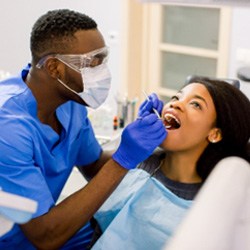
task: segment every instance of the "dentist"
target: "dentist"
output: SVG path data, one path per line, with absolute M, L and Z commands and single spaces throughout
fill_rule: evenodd
M 20 225 L 16 224 L 8 233 L 0 237 L 0 249 L 88 249 L 92 237 L 93 229 L 89 221 L 92 216 L 108 197 L 120 182 L 129 169 L 135 168 L 137 164 L 146 159 L 153 151 L 166 138 L 166 131 L 162 123 L 155 114 L 150 114 L 128 125 L 123 132 L 120 145 L 113 155 L 104 152 L 96 139 L 90 122 L 87 116 L 86 106 L 94 109 L 99 107 L 105 100 L 109 91 L 111 79 L 107 63 L 108 49 L 95 21 L 86 15 L 66 9 L 61 9 L 48 12 L 39 18 L 34 25 L 31 34 L 30 45 L 32 61 L 18 76 L 0 82 L 0 183 L 4 191 L 29 198 L 38 202 L 37 210 L 30 222 Z M 74 166 L 77 166 L 87 179 L 91 180 L 86 186 L 57 205 L 57 200 Z

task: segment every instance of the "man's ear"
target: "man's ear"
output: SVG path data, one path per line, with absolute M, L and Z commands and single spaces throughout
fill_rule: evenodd
M 44 64 L 44 67 L 48 74 L 53 78 L 57 79 L 60 75 L 60 65 L 59 61 L 55 58 L 48 58 Z
M 216 143 L 222 140 L 222 133 L 220 128 L 213 128 L 209 133 L 208 137 L 208 141 L 211 143 Z

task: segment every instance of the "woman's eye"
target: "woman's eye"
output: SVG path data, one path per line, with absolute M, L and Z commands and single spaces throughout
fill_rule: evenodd
M 201 105 L 197 102 L 191 102 L 192 105 L 197 108 L 201 109 Z

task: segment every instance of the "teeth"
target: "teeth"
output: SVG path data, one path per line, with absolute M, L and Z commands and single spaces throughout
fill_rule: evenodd
M 172 120 L 170 119 L 174 119 L 178 124 L 180 124 L 176 117 L 174 115 L 170 114 L 166 114 L 164 117 L 168 122 Z
M 172 114 L 169 113 L 164 116 L 165 122 L 166 120 L 165 126 L 167 129 L 170 128 L 178 128 L 180 127 L 180 123 L 178 119 Z

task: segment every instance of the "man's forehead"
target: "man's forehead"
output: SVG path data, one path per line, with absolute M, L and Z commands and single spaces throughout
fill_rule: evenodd
M 88 30 L 81 30 L 77 31 L 74 35 L 75 38 L 71 48 L 71 54 L 83 54 L 88 53 L 101 48 L 105 47 L 105 42 L 102 35 L 98 29 L 92 29 Z

